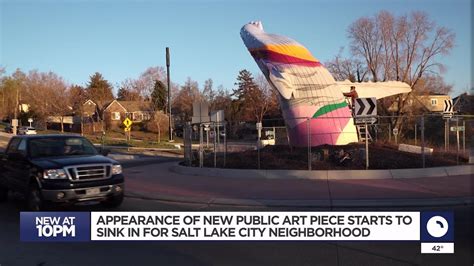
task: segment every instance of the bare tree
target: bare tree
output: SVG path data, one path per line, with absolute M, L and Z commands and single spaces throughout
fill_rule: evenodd
M 148 129 L 157 133 L 157 142 L 160 143 L 162 134 L 166 134 L 168 130 L 169 120 L 168 115 L 164 114 L 162 110 L 154 110 L 153 115 L 152 113 L 152 118 L 149 122 L 148 120 L 147 129 Z
M 263 118 L 267 113 L 271 113 L 275 114 L 279 113 L 279 109 L 278 94 L 270 85 L 264 75 L 258 74 L 255 80 L 260 92 L 256 93 L 261 97 L 256 99 L 255 104 L 258 105 L 253 112 L 256 114 L 257 120 L 261 122 Z
M 363 17 L 354 22 L 349 28 L 348 32 L 351 43 L 351 50 L 353 54 L 365 60 L 367 67 L 371 74 L 374 82 L 379 80 L 379 70 L 381 63 L 382 41 L 380 37 L 380 33 L 379 28 L 375 20 L 367 17 Z
M 190 121 L 192 115 L 193 109 L 193 102 L 198 101 L 202 101 L 203 98 L 199 90 L 198 84 L 195 80 L 194 82 L 189 76 L 185 83 L 177 93 L 175 91 L 174 100 L 172 100 L 172 105 L 174 116 L 178 116 L 182 121 Z
M 212 101 L 213 102 L 216 95 L 213 87 L 213 80 L 210 78 L 204 82 L 204 85 L 202 93 L 203 99 L 207 102 L 212 105 Z
M 349 80 L 352 82 L 362 82 L 366 80 L 367 73 L 367 69 L 363 63 L 360 60 L 351 58 L 345 58 L 342 56 L 343 48 L 341 48 L 340 52 L 334 59 L 330 61 L 325 63 L 325 64 L 328 69 L 332 74 L 336 80 L 340 81 Z
M 24 98 L 31 108 L 40 119 L 45 119 L 49 116 L 58 116 L 60 119 L 61 127 L 61 131 L 64 132 L 64 116 L 68 115 L 72 113 L 72 105 L 70 97 L 68 97 L 68 87 L 62 78 L 52 72 L 45 73 L 34 70 L 35 71 L 30 71 L 26 77 L 24 84 Z
M 18 109 L 19 101 L 21 101 L 21 96 L 24 86 L 25 74 L 18 69 L 12 75 L 3 77 L 1 80 L 1 87 L 0 87 L 2 95 L 2 117 L 10 119 L 13 118 L 17 118 L 18 114 Z
M 140 94 L 144 99 L 149 98 L 154 89 L 155 81 L 159 80 L 166 84 L 166 76 L 164 68 L 160 66 L 156 66 L 154 67 L 150 67 L 148 68 L 142 73 L 138 79 L 134 81 L 134 90 Z
M 408 15 L 397 17 L 386 11 L 382 11 L 373 17 L 362 17 L 350 25 L 348 32 L 353 55 L 365 61 L 371 77 L 372 81 L 387 80 L 397 80 L 405 82 L 411 86 L 413 95 L 418 95 L 420 86 L 416 86 L 427 74 L 435 74 L 443 70 L 443 65 L 435 60 L 438 56 L 448 54 L 454 45 L 455 35 L 452 31 L 444 27 L 439 27 L 422 12 L 413 12 Z M 398 95 L 391 101 L 397 103 L 396 115 L 400 115 L 407 111 L 407 100 L 410 95 Z M 399 128 L 403 122 L 400 118 L 392 121 L 394 127 Z M 388 106 L 384 105 L 382 112 L 388 112 Z

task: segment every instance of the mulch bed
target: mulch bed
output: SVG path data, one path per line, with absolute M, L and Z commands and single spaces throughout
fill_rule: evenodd
M 311 151 L 312 163 L 312 170 L 336 170 L 365 169 L 365 144 L 352 144 L 344 146 L 326 146 L 312 147 Z M 266 146 L 260 150 L 260 169 L 269 169 L 308 170 L 308 148 L 291 148 L 288 146 Z M 369 159 L 370 165 L 369 169 L 387 169 L 418 168 L 422 167 L 422 155 L 398 151 L 396 146 L 385 144 L 369 144 Z M 257 161 L 258 155 L 256 150 L 249 150 L 243 152 L 227 154 L 225 168 L 250 169 L 256 169 L 258 166 Z M 429 167 L 450 166 L 457 165 L 457 157 L 456 153 L 448 153 L 436 151 L 431 155 L 425 155 L 425 166 Z M 341 164 L 335 155 L 342 149 L 350 154 L 351 160 L 346 160 Z M 204 166 L 209 167 L 214 167 L 214 157 L 212 153 L 205 156 Z M 217 167 L 223 167 L 223 155 L 218 153 L 217 160 Z M 466 164 L 468 160 L 465 157 L 459 156 L 459 164 Z M 197 165 L 198 161 L 194 161 L 192 165 Z

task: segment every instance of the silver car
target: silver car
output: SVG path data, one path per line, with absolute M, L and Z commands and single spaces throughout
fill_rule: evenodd
M 35 128 L 33 127 L 20 127 L 19 131 L 18 129 L 18 134 L 21 135 L 36 135 L 37 133 Z

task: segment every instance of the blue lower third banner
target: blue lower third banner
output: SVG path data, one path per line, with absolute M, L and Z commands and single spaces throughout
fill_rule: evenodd
M 89 241 L 90 239 L 90 213 L 86 212 L 20 212 L 20 237 L 21 241 Z

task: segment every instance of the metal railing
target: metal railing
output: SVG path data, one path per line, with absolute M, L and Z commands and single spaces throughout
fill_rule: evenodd
M 451 118 L 443 118 L 441 114 L 427 114 L 423 115 L 399 116 L 377 116 L 377 124 L 367 124 L 367 131 L 371 136 L 371 140 L 366 142 L 356 138 L 355 143 L 340 146 L 322 145 L 328 139 L 335 143 L 334 138 L 341 138 L 354 139 L 355 129 L 332 132 L 326 128 L 323 135 L 317 132 L 326 124 L 334 123 L 340 117 L 322 118 L 310 118 L 306 117 L 296 118 L 292 121 L 273 119 L 263 121 L 262 135 L 259 140 L 256 124 L 244 123 L 226 124 L 223 136 L 219 136 L 216 129 L 223 125 L 212 124 L 192 125 L 188 124 L 184 140 L 185 144 L 185 164 L 200 167 L 218 167 L 264 169 L 305 169 L 310 171 L 317 169 L 381 169 L 385 167 L 390 168 L 391 159 L 394 168 L 403 167 L 403 161 L 408 161 L 408 168 L 417 168 L 431 166 L 435 166 L 439 163 L 460 164 L 467 162 L 470 152 L 474 127 L 474 115 L 455 115 Z M 292 127 L 299 127 L 298 137 L 290 136 Z M 409 149 L 413 153 L 401 153 L 402 146 Z M 379 157 L 389 155 L 385 163 L 383 158 Z M 347 120 L 352 118 L 342 117 Z

